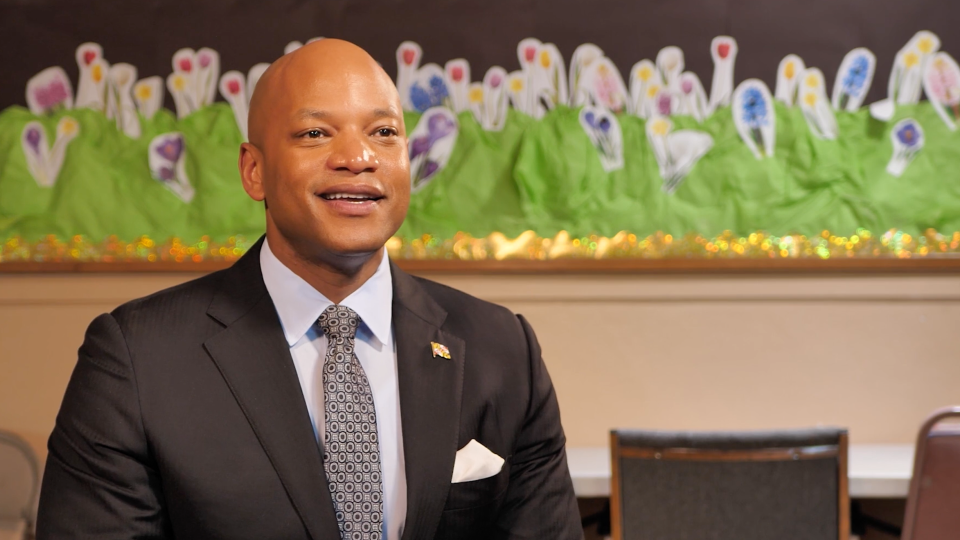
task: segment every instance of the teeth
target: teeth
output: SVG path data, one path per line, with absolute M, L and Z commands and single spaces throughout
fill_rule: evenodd
M 329 200 L 347 199 L 358 200 L 366 200 L 374 198 L 368 195 L 358 194 L 347 194 L 339 193 L 335 194 L 325 195 L 325 198 Z

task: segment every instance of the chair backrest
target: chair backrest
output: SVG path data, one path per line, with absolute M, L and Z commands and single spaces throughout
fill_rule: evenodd
M 902 540 L 955 540 L 960 534 L 960 425 L 943 423 L 952 419 L 960 421 L 960 407 L 951 407 L 935 411 L 921 427 L 917 442 L 913 473 L 907 502 L 902 536 Z
M 611 498 L 611 523 L 614 540 L 848 540 L 850 530 L 847 467 L 847 431 L 840 429 L 811 429 L 768 432 L 739 432 L 713 433 L 618 430 L 611 431 L 612 473 Z
M 0 430 L 0 521 L 11 522 L 24 521 L 31 527 L 34 520 L 35 503 L 39 487 L 39 468 L 36 456 L 29 444 L 20 437 L 12 433 Z

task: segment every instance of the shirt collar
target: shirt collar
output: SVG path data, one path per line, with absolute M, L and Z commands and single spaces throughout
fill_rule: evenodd
M 320 315 L 332 302 L 283 264 L 272 252 L 265 237 L 260 254 L 260 264 L 264 283 L 277 311 L 288 345 L 293 346 L 304 336 L 317 321 Z M 389 261 L 384 249 L 384 256 L 375 273 L 364 284 L 340 303 L 356 311 L 365 326 L 382 345 L 391 343 L 393 284 Z

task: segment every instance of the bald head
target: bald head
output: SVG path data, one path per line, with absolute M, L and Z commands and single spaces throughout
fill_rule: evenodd
M 276 119 L 290 103 L 291 99 L 302 93 L 316 90 L 318 85 L 326 81 L 336 80 L 368 86 L 382 93 L 384 99 L 394 104 L 397 110 L 401 110 L 400 100 L 395 85 L 379 64 L 363 49 L 347 41 L 327 38 L 310 43 L 280 58 L 271 64 L 258 81 L 249 106 L 248 127 L 249 139 L 255 145 L 261 148 L 272 119 Z
M 259 80 L 251 100 L 248 121 L 249 142 L 241 144 L 239 166 L 244 188 L 252 199 L 265 202 L 267 236 L 271 250 L 291 269 L 302 262 L 305 268 L 334 268 L 339 275 L 359 275 L 361 267 L 371 275 L 376 270 L 386 241 L 398 230 L 406 214 L 410 195 L 410 166 L 403 112 L 396 87 L 384 71 L 366 52 L 351 43 L 327 38 L 305 46 L 275 61 Z M 346 297 L 333 290 L 327 298 Z

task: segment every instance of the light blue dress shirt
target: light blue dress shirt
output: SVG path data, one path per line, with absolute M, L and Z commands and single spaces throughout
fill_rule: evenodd
M 392 322 L 393 286 L 388 257 L 385 251 L 382 262 L 373 276 L 340 304 L 351 308 L 360 315 L 361 322 L 356 335 L 355 353 L 370 383 L 375 407 L 379 440 L 384 494 L 384 540 L 400 540 L 405 520 L 406 508 L 406 486 L 397 371 L 397 357 Z M 320 315 L 332 302 L 284 265 L 272 252 L 265 238 L 260 253 L 260 264 L 265 285 L 277 311 L 296 369 L 309 414 L 316 434 L 324 434 L 324 402 L 322 374 L 328 339 L 316 323 Z

